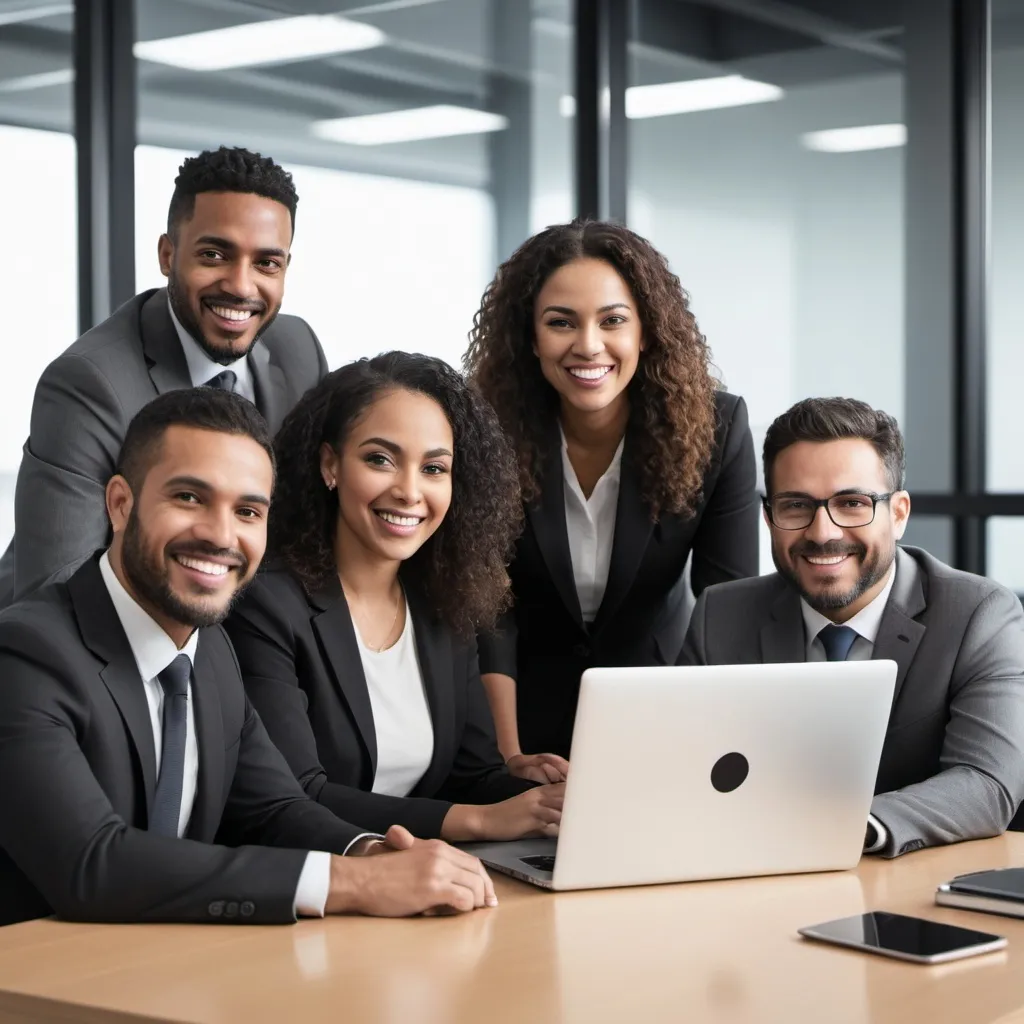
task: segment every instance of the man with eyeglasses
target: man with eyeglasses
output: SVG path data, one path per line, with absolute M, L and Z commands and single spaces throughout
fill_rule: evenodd
M 1024 795 L 1024 611 L 1014 594 L 988 579 L 953 569 L 921 549 L 897 546 L 906 529 L 912 500 L 904 488 L 905 456 L 903 441 L 896 419 L 857 400 L 835 398 L 802 400 L 770 426 L 764 444 L 765 512 L 777 574 L 711 586 L 698 599 L 678 663 L 682 665 L 890 659 L 898 664 L 896 690 L 867 829 L 864 851 L 892 857 L 928 846 L 997 835 L 1006 829 Z

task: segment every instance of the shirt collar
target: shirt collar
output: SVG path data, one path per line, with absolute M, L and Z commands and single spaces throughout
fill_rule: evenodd
M 168 297 L 168 308 L 187 363 L 190 378 L 194 387 L 199 387 L 225 370 L 234 371 L 238 379 L 248 379 L 249 375 L 247 356 L 243 356 L 229 364 L 222 364 L 212 360 L 180 322 L 175 313 Z
M 618 445 L 608 468 L 597 483 L 600 483 L 605 480 L 619 482 L 621 475 L 621 464 L 624 448 L 625 434 Z M 564 479 L 579 483 L 568 455 L 567 440 L 560 422 L 559 423 L 559 430 L 561 441 L 561 450 Z
M 109 560 L 109 552 L 104 552 L 99 561 L 101 574 L 136 661 L 141 678 L 147 682 L 155 678 L 174 661 L 178 654 L 185 654 L 193 665 L 198 643 L 198 630 L 194 630 L 183 648 L 179 650 L 165 631 L 137 602 L 126 590 L 114 572 Z
M 894 584 L 896 572 L 896 563 L 895 558 L 890 569 L 888 579 L 883 589 L 869 604 L 850 619 L 842 624 L 849 627 L 870 643 L 874 644 L 885 608 Z M 831 620 L 814 609 L 801 596 L 801 606 L 808 642 L 812 641 L 826 626 L 834 624 Z

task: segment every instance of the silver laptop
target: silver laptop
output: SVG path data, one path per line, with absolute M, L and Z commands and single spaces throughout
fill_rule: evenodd
M 853 868 L 861 856 L 869 810 L 893 696 L 897 667 L 893 660 L 736 666 L 590 669 L 582 677 L 559 839 L 464 844 L 489 867 L 546 888 L 564 890 Z

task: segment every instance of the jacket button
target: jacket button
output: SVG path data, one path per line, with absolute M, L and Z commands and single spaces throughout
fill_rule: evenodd
M 591 649 L 589 645 L 585 643 L 578 643 L 573 648 L 573 653 L 579 657 L 588 657 L 591 653 Z
M 239 910 L 239 904 L 235 901 L 229 901 L 225 907 L 225 916 L 231 918 L 238 916 Z
M 223 915 L 225 906 L 224 901 L 213 901 L 208 906 L 208 912 L 211 917 L 219 917 Z
M 250 901 L 243 901 L 240 906 L 240 912 L 243 917 L 251 917 L 255 912 L 255 904 Z

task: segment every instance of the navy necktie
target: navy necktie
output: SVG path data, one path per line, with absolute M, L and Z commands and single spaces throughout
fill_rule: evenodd
M 161 766 L 157 782 L 148 831 L 170 837 L 177 837 L 181 807 L 187 728 L 187 702 L 188 686 L 191 673 L 191 662 L 186 655 L 180 653 L 158 677 L 164 690 Z
M 204 386 L 211 387 L 225 391 L 234 392 L 237 381 L 237 374 L 231 370 L 225 370 L 206 381 Z
M 847 626 L 828 625 L 819 632 L 818 636 L 825 650 L 828 661 L 843 661 L 847 659 L 854 642 L 858 635 L 856 631 Z

